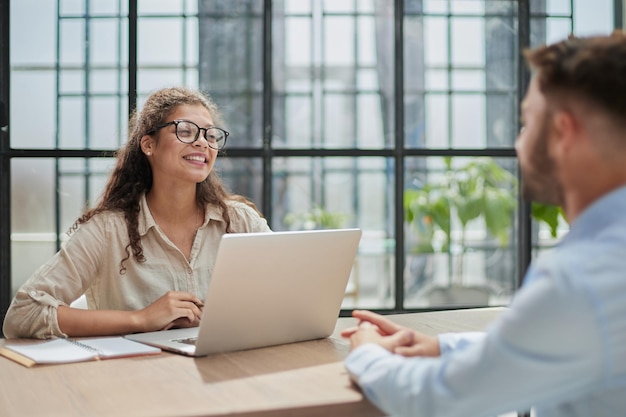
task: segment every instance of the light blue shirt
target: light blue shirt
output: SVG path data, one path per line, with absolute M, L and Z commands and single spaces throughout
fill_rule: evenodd
M 406 358 L 393 354 L 374 344 L 365 344 L 352 351 L 345 361 L 346 368 L 370 400 L 387 413 L 400 416 L 450 417 L 454 416 L 491 417 L 508 412 L 534 410 L 537 417 L 610 417 L 626 415 L 626 186 L 610 193 L 587 208 L 571 226 L 568 234 L 554 250 L 539 259 L 528 271 L 524 286 L 516 295 L 509 309 L 484 333 L 443 334 L 439 336 L 442 355 L 436 358 Z

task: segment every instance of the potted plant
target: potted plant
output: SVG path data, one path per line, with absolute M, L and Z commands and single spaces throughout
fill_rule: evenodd
M 517 185 L 515 176 L 495 163 L 492 158 L 474 158 L 462 166 L 452 167 L 452 158 L 446 157 L 444 161 L 444 169 L 440 175 L 433 175 L 419 188 L 405 190 L 404 197 L 405 220 L 415 239 L 409 253 L 416 260 L 423 263 L 426 254 L 442 253 L 446 255 L 450 271 L 447 285 L 429 285 L 422 292 L 435 304 L 486 304 L 490 295 L 491 287 L 482 285 L 469 285 L 464 282 L 464 262 L 469 246 L 467 231 L 471 222 L 482 219 L 490 239 L 499 247 L 506 247 L 509 242 L 509 232 L 517 203 L 515 190 Z M 444 239 L 435 239 L 438 235 Z M 453 226 L 458 231 L 453 233 Z
M 335 229 L 342 228 L 345 224 L 349 217 L 346 213 L 340 212 L 331 212 L 319 206 L 314 206 L 309 212 L 288 213 L 284 219 L 284 223 L 292 228 L 297 229 L 311 230 L 318 229 Z

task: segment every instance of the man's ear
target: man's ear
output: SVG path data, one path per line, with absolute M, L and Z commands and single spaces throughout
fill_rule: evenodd
M 149 135 L 145 135 L 141 138 L 140 143 L 140 145 L 143 153 L 149 156 L 151 155 L 155 146 L 154 138 L 153 138 Z
M 565 110 L 561 110 L 554 113 L 552 126 L 553 132 L 557 140 L 558 145 L 564 153 L 573 146 L 577 144 L 577 141 L 580 137 L 579 133 L 582 126 L 576 117 L 574 113 Z

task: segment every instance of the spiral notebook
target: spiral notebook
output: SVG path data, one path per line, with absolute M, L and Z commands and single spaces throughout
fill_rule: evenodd
M 161 349 L 136 342 L 118 336 L 110 337 L 82 339 L 78 340 L 62 338 L 44 341 L 21 340 L 13 342 L 7 340 L 0 350 L 0 354 L 25 366 L 30 367 L 39 364 L 58 364 L 127 357 L 143 355 L 152 355 L 161 353 Z

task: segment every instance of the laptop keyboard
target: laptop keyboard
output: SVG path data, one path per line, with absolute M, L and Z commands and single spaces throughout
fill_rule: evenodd
M 190 338 L 173 339 L 172 342 L 182 343 L 191 345 L 195 345 L 197 341 L 197 337 L 188 337 Z

